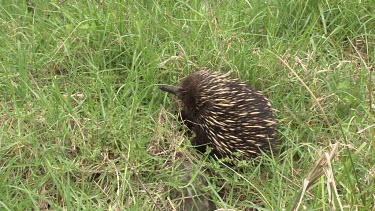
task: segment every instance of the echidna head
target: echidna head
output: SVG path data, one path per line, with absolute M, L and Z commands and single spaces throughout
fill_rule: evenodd
M 189 110 L 194 109 L 192 110 L 197 109 L 196 101 L 199 96 L 199 86 L 203 79 L 201 75 L 193 74 L 183 79 L 180 85 L 179 86 L 159 85 L 159 89 L 168 92 L 177 96 L 182 102 L 185 107 Z
M 160 89 L 169 93 L 173 94 L 179 98 L 182 102 L 185 108 L 189 109 L 187 110 L 193 109 L 196 107 L 195 104 L 196 100 L 194 94 L 188 90 L 182 87 L 178 86 L 160 85 L 159 84 L 159 89 Z

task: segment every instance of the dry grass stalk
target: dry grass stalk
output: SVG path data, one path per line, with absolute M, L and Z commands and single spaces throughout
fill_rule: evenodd
M 315 166 L 310 172 L 309 174 L 304 180 L 302 189 L 297 196 L 294 201 L 291 209 L 292 211 L 299 210 L 299 208 L 302 202 L 303 197 L 308 189 L 313 185 L 314 185 L 319 178 L 323 175 L 325 169 L 329 169 L 326 171 L 330 171 L 331 179 L 333 179 L 333 173 L 331 165 L 331 162 L 335 156 L 338 148 L 338 143 L 332 145 L 332 149 L 330 153 L 329 154 L 327 153 L 323 154 L 317 162 Z M 333 181 L 328 178 L 330 186 L 335 185 L 334 180 Z M 337 195 L 337 190 L 334 186 L 334 190 Z M 341 202 L 339 202 L 341 209 L 342 207 Z

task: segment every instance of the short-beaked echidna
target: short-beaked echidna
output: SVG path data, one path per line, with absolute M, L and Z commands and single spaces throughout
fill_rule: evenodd
M 191 144 L 197 146 L 208 145 L 212 149 L 211 153 L 219 158 L 227 157 L 239 160 L 256 157 L 261 154 L 261 151 L 268 151 L 276 145 L 275 136 L 275 132 L 276 122 L 273 115 L 271 106 L 267 98 L 258 91 L 237 79 L 233 79 L 219 73 L 213 72 L 206 70 L 201 70 L 183 79 L 179 86 L 172 86 L 160 85 L 159 88 L 164 91 L 174 94 L 182 101 L 183 107 L 181 115 L 184 122 L 196 135 Z M 198 149 L 202 151 L 203 147 Z

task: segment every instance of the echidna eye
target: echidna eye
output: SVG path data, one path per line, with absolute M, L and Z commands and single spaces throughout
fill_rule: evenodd
M 178 96 L 181 98 L 183 98 L 187 96 L 187 91 L 183 90 L 179 92 Z

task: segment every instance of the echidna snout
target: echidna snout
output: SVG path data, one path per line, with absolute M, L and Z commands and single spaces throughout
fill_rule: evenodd
M 218 157 L 229 157 L 239 159 L 244 159 L 259 156 L 262 151 L 267 151 L 276 146 L 275 134 L 276 122 L 273 115 L 271 106 L 267 98 L 258 91 L 237 79 L 233 79 L 221 74 L 205 70 L 201 70 L 184 78 L 179 86 L 172 86 L 160 85 L 159 88 L 164 91 L 174 94 L 182 101 L 183 107 L 181 114 L 183 120 L 187 125 L 196 135 L 192 142 L 195 146 L 208 145 L 212 150 L 212 154 Z
M 172 93 L 173 94 L 177 96 L 179 96 L 181 91 L 181 88 L 176 86 L 160 85 L 159 84 L 158 88 L 166 92 Z

